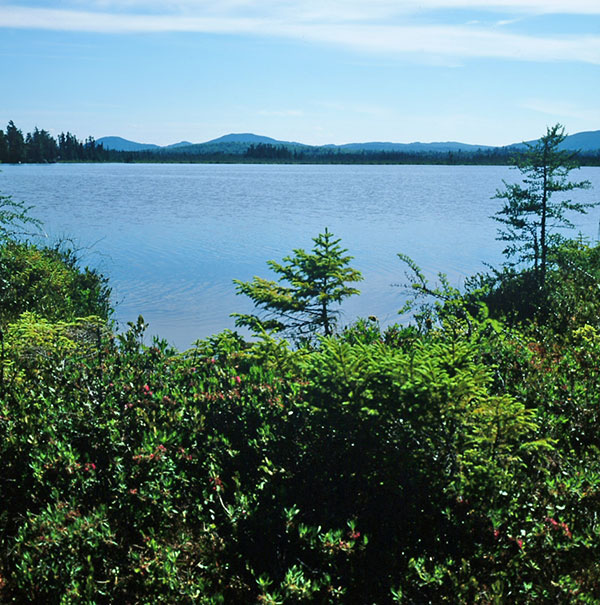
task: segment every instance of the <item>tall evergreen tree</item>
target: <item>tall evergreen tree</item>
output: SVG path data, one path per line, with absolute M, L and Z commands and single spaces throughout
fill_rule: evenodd
M 61 133 L 58 137 L 58 142 L 60 159 L 67 161 L 75 161 L 84 159 L 84 148 L 82 143 L 77 140 L 76 136 L 69 132 L 65 133 Z
M 515 261 L 507 262 L 509 266 L 533 261 L 533 269 L 538 285 L 544 286 L 549 252 L 565 240 L 555 229 L 574 228 L 567 213 L 584 213 L 595 203 L 578 203 L 565 198 L 562 194 L 577 189 L 587 189 L 591 184 L 587 181 L 573 182 L 568 179 L 569 173 L 579 166 L 576 152 L 559 149 L 566 136 L 563 125 L 557 124 L 548 128 L 546 134 L 533 144 L 526 144 L 526 151 L 518 156 L 516 166 L 523 176 L 522 183 L 504 183 L 504 189 L 497 191 L 495 198 L 506 200 L 503 208 L 492 217 L 503 225 L 497 239 L 508 243 L 503 253 L 509 258 L 515 257 Z
M 0 163 L 8 162 L 8 141 L 4 131 L 0 128 Z
M 52 136 L 45 130 L 40 130 L 36 127 L 33 133 L 28 133 L 26 139 L 26 143 L 27 161 L 34 162 L 52 162 L 56 160 L 58 155 L 58 147 L 56 142 Z
M 22 132 L 17 128 L 12 120 L 8 122 L 6 135 L 8 148 L 7 159 L 8 163 L 18 163 L 24 161 L 26 158 L 26 152 L 25 143 Z

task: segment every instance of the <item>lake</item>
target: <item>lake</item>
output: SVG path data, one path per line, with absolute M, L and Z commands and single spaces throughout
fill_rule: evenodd
M 141 314 L 150 325 L 150 333 L 160 335 L 180 348 L 187 348 L 194 340 L 234 326 L 230 312 L 250 312 L 253 306 L 246 297 L 236 296 L 232 279 L 250 280 L 253 275 L 270 276 L 266 263 L 268 259 L 280 260 L 295 248 L 312 248 L 312 238 L 328 227 L 355 258 L 351 265 L 363 272 L 364 281 L 358 284 L 362 294 L 344 302 L 342 323 L 348 323 L 358 316 L 376 315 L 384 326 L 395 322 L 405 297 L 402 288 L 391 285 L 405 282 L 404 267 L 396 253 L 408 253 L 429 277 L 445 271 L 453 285 L 460 286 L 468 275 L 485 268 L 484 263 L 501 264 L 502 243 L 495 240 L 498 224 L 489 217 L 502 207 L 502 200 L 491 199 L 503 179 L 514 183 L 520 174 L 506 167 L 474 166 L 408 166 L 137 164 L 58 164 L 50 165 L 2 165 L 0 175 L 0 193 L 35 206 L 32 215 L 43 220 L 49 239 L 71 238 L 81 250 L 84 263 L 95 267 L 110 277 L 117 320 L 121 328 Z M 594 189 L 572 192 L 577 201 L 600 200 L 600 168 L 583 168 L 572 173 L 573 180 L 589 179 Z M 597 207 L 588 214 L 573 217 L 578 230 L 593 242 L 597 239 L 600 211 Z

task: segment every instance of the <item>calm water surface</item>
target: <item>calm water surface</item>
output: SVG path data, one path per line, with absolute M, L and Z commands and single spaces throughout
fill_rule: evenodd
M 350 323 L 356 316 L 377 315 L 383 325 L 395 322 L 404 298 L 402 289 L 390 284 L 404 282 L 404 267 L 395 254 L 401 252 L 410 255 L 432 278 L 441 270 L 459 287 L 464 277 L 484 268 L 484 262 L 500 264 L 502 245 L 495 240 L 497 224 L 489 218 L 503 204 L 491 198 L 504 179 L 512 183 L 519 175 L 507 167 L 425 166 L 369 166 L 60 164 L 3 166 L 0 175 L 0 193 L 36 206 L 33 214 L 43 220 L 49 238 L 72 237 L 83 249 L 84 261 L 109 275 L 116 304 L 116 318 L 121 327 L 142 313 L 151 330 L 183 349 L 197 339 L 234 326 L 230 313 L 251 311 L 250 301 L 235 295 L 232 279 L 250 280 L 253 275 L 270 276 L 265 263 L 269 259 L 279 260 L 294 248 L 312 248 L 312 238 L 328 227 L 355 258 L 352 264 L 363 272 L 362 294 L 344 302 L 342 323 Z M 600 200 L 600 168 L 585 168 L 573 173 L 574 178 L 592 180 L 593 190 L 573 193 L 578 201 Z M 578 230 L 590 239 L 597 239 L 600 210 L 595 208 L 587 215 L 574 217 Z

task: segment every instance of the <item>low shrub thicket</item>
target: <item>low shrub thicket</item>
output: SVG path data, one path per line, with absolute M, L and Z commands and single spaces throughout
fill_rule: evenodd
M 600 603 L 600 417 L 598 413 L 600 333 L 598 322 L 598 250 L 577 243 L 563 249 L 564 262 L 546 276 L 553 287 L 542 313 L 517 314 L 493 301 L 507 302 L 498 289 L 514 290 L 515 300 L 534 295 L 507 281 L 487 281 L 430 309 L 420 327 L 379 328 L 376 322 L 363 320 L 309 347 L 295 348 L 267 334 L 250 344 L 233 332 L 220 333 L 181 353 L 159 339 L 146 346 L 142 319 L 118 336 L 105 323 L 106 283 L 54 254 L 28 245 L 8 243 L 0 253 L 16 270 L 3 278 L 12 303 L 3 307 L 4 336 L 0 406 L 0 601 L 16 603 L 554 603 Z M 45 284 L 57 282 L 66 288 L 54 304 Z M 31 277 L 30 265 L 45 268 Z
M 0 326 L 16 320 L 24 312 L 33 311 L 49 320 L 69 320 L 79 317 L 94 315 L 104 318 L 108 317 L 110 310 L 110 290 L 107 280 L 95 270 L 87 267 L 80 268 L 76 254 L 70 249 L 40 247 L 27 242 L 22 242 L 9 239 L 0 246 Z

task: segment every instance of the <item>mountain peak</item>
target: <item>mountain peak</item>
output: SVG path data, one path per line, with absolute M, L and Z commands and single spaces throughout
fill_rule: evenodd
M 244 153 L 252 145 L 262 144 L 292 148 L 339 150 L 343 152 L 385 152 L 430 153 L 474 152 L 496 149 L 492 146 L 467 144 L 453 141 L 424 143 L 420 142 L 404 143 L 378 142 L 351 143 L 339 145 L 334 144 L 318 146 L 312 146 L 290 141 L 284 141 L 252 133 L 231 133 L 202 143 L 194 144 L 184 141 L 165 146 L 139 143 L 115 136 L 103 137 L 96 141 L 107 149 L 123 151 L 163 150 L 167 152 L 195 153 L 222 152 L 237 154 Z M 585 153 L 594 153 L 600 151 L 600 130 L 576 133 L 567 137 L 561 146 L 562 149 L 579 150 Z M 504 149 L 523 148 L 523 142 L 503 147 Z
M 286 143 L 272 138 L 251 133 L 231 133 L 208 141 L 204 144 L 227 143 L 248 143 L 255 144 L 257 143 L 274 144 Z
M 104 148 L 117 151 L 139 151 L 151 149 L 159 149 L 160 145 L 140 143 L 128 140 L 118 136 L 106 136 L 96 140 L 96 144 L 102 144 Z

